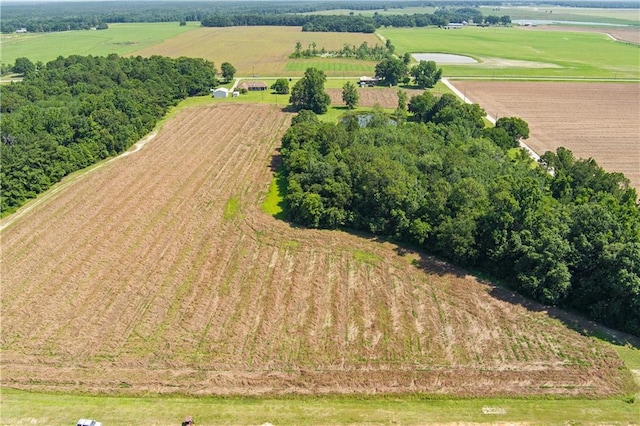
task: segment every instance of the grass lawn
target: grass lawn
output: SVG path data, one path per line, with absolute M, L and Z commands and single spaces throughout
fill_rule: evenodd
M 466 65 L 451 65 L 441 64 L 445 77 L 466 76 L 540 78 L 624 78 L 637 80 L 640 76 L 640 50 L 638 46 L 616 42 L 604 34 L 581 32 L 543 31 L 531 31 L 516 27 L 508 28 L 489 28 L 469 27 L 458 30 L 446 30 L 437 28 L 381 29 L 379 33 L 392 41 L 398 53 L 421 53 L 434 52 L 467 55 L 479 60 L 480 64 Z
M 449 422 L 517 422 L 555 424 L 580 423 L 634 423 L 638 421 L 639 402 L 625 402 L 622 398 L 598 400 L 578 399 L 432 399 L 415 396 L 359 397 L 326 396 L 308 397 L 257 398 L 239 397 L 233 398 L 161 396 L 128 397 L 122 396 L 99 396 L 34 393 L 4 388 L 1 395 L 2 409 L 0 424 L 31 424 L 68 425 L 81 418 L 92 418 L 110 426 L 137 423 L 160 425 L 177 425 L 188 415 L 192 415 L 198 425 L 216 424 L 221 425 L 263 424 L 269 422 L 275 425 L 314 424 L 399 424 L 408 425 Z
M 73 31 L 46 33 L 4 34 L 0 35 L 0 41 L 2 53 L 2 63 L 13 64 L 18 57 L 27 57 L 33 62 L 41 61 L 45 63 L 60 56 L 68 56 L 73 54 L 82 55 L 104 56 L 113 53 L 125 55 L 142 48 L 154 45 L 181 34 L 200 28 L 199 23 L 191 22 L 185 26 L 181 26 L 176 22 L 169 23 L 141 23 L 109 24 L 108 30 L 94 31 Z

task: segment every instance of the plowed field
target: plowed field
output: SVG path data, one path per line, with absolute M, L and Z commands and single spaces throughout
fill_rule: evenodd
M 208 394 L 429 392 L 462 395 L 590 394 L 608 395 L 622 391 L 630 376 L 612 350 L 567 328 L 537 305 L 532 305 L 435 260 L 365 236 L 295 228 L 262 212 L 259 206 L 272 177 L 271 162 L 291 117 L 271 105 L 220 104 L 181 111 L 154 139 L 138 151 L 91 171 L 14 221 L 2 231 L 1 362 L 3 386 L 26 389 L 126 393 L 146 392 Z
M 608 172 L 622 172 L 630 179 L 633 186 L 640 190 L 640 84 L 582 83 L 543 83 L 454 81 L 454 85 L 469 98 L 483 107 L 487 113 L 495 117 L 516 116 L 523 118 L 530 126 L 530 138 L 525 141 L 538 155 L 562 146 L 572 150 L 578 158 L 593 158 Z
M 358 106 L 367 107 L 371 107 L 378 105 L 384 108 L 397 108 L 398 104 L 397 88 L 359 88 L 357 89 L 359 97 Z M 331 105 L 337 105 L 344 106 L 345 104 L 342 99 L 342 89 L 329 88 L 331 89 L 326 89 L 326 93 L 331 97 Z M 407 100 L 411 99 L 411 97 L 421 95 L 425 90 L 411 89 L 401 89 L 407 93 Z

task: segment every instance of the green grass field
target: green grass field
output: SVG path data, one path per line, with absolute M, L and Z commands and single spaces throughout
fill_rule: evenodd
M 637 9 L 615 9 L 563 7 L 542 5 L 537 7 L 531 6 L 507 7 L 501 7 L 495 11 L 494 7 L 484 6 L 479 8 L 483 16 L 494 15 L 500 16 L 507 15 L 513 20 L 525 19 L 536 20 L 557 20 L 621 25 L 640 26 L 640 11 Z
M 495 77 L 515 77 L 532 79 L 541 78 L 569 78 L 640 79 L 640 50 L 638 46 L 616 42 L 602 34 L 579 32 L 547 31 L 530 31 L 519 28 L 490 28 L 469 27 L 459 30 L 447 30 L 435 28 L 382 29 L 378 32 L 393 42 L 398 53 L 425 53 L 430 52 L 459 54 L 474 57 L 482 63 L 470 65 L 441 65 L 447 77 L 467 77 L 472 76 Z
M 640 26 L 640 13 L 638 9 L 626 8 L 590 8 L 541 5 L 542 6 L 502 6 L 498 8 L 491 6 L 480 6 L 479 9 L 485 17 L 491 15 L 499 16 L 508 15 L 513 20 L 518 19 L 545 20 L 550 19 L 557 20 L 621 25 Z M 406 7 L 404 8 L 392 8 L 372 10 L 360 10 L 340 9 L 326 10 L 315 12 L 310 12 L 306 14 L 329 15 L 353 15 L 372 16 L 376 13 L 383 15 L 393 15 L 434 14 L 436 7 Z
M 556 424 L 638 424 L 639 402 L 626 402 L 622 398 L 597 400 L 579 399 L 433 399 L 414 396 L 362 397 L 322 396 L 314 397 L 266 398 L 160 397 L 156 396 L 134 397 L 72 395 L 33 393 L 3 388 L 1 397 L 2 405 L 1 424 L 30 424 L 69 425 L 81 418 L 93 418 L 109 426 L 134 424 L 177 425 L 188 415 L 193 416 L 197 425 L 257 425 L 269 422 L 275 425 L 323 424 L 340 425 L 351 424 L 397 424 L 410 425 L 436 423 L 461 422 Z
M 170 23 L 142 23 L 110 24 L 109 29 L 100 31 L 73 31 L 49 33 L 5 34 L 0 35 L 1 58 L 0 62 L 7 64 L 13 64 L 18 57 L 26 57 L 34 62 L 41 61 L 45 63 L 60 56 L 68 56 L 73 54 L 84 55 L 103 56 L 113 53 L 125 55 L 134 51 L 157 44 L 183 33 L 200 28 L 199 23 L 190 22 L 185 26 L 181 26 L 176 22 Z

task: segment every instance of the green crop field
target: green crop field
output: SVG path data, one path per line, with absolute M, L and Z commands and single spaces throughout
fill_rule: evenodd
M 479 8 L 484 16 L 493 15 L 501 16 L 508 15 L 513 20 L 527 19 L 534 20 L 556 20 L 608 24 L 640 26 L 640 11 L 637 9 L 627 9 L 575 8 L 551 6 L 544 5 L 537 7 L 532 6 L 510 7 L 501 7 L 497 10 L 493 7 L 485 6 Z
M 170 23 L 142 23 L 110 24 L 108 30 L 94 31 L 74 31 L 46 33 L 4 34 L 0 36 L 1 57 L 0 62 L 7 64 L 13 64 L 18 57 L 26 57 L 35 62 L 39 61 L 47 62 L 59 56 L 68 56 L 73 54 L 82 55 L 104 56 L 111 53 L 125 55 L 142 48 L 151 46 L 186 32 L 200 28 L 198 23 L 189 23 L 185 26 L 181 26 L 176 22 Z
M 545 31 L 532 31 L 519 28 L 490 28 L 469 27 L 459 30 L 446 30 L 437 28 L 381 29 L 379 33 L 393 42 L 398 53 L 449 53 L 471 56 L 481 63 L 470 65 L 451 65 L 441 64 L 445 76 L 468 77 L 472 76 L 493 77 L 513 77 L 529 79 L 546 78 L 639 79 L 640 75 L 640 48 L 636 45 L 627 44 L 614 41 L 604 34 L 583 32 Z

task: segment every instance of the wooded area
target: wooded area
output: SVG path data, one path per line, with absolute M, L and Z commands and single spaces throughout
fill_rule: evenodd
M 29 199 L 44 191 L 67 174 L 124 151 L 153 129 L 159 119 L 163 117 L 169 108 L 188 96 L 206 94 L 217 82 L 213 64 L 201 59 L 182 58 L 172 59 L 158 56 L 122 58 L 114 54 L 107 57 L 77 56 L 61 57 L 46 64 L 32 64 L 23 81 L 2 87 L 0 156 L 2 157 L 0 207 L 2 215 L 12 212 Z
M 314 115 L 305 110 L 296 118 L 282 141 L 283 170 L 288 180 L 288 215 L 292 221 L 309 227 L 357 229 L 411 244 L 464 266 L 501 280 L 524 294 L 544 303 L 576 309 L 601 322 L 637 335 L 640 331 L 640 213 L 636 192 L 621 173 L 607 173 L 592 160 L 576 159 L 570 151 L 562 148 L 545 154 L 540 168 L 521 150 L 514 160 L 508 154 L 509 143 L 503 149 L 490 139 L 496 133 L 483 131 L 483 111 L 476 105 L 464 105 L 452 96 L 424 107 L 419 120 L 403 124 L 393 123 L 381 110 L 370 116 L 366 128 L 361 128 L 355 115 L 348 116 L 341 124 L 320 123 Z

